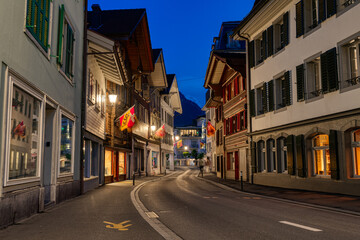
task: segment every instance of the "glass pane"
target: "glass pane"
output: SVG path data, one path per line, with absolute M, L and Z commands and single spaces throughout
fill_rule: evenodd
M 125 166 L 125 153 L 121 153 L 120 151 L 119 156 L 119 174 L 125 174 L 125 169 L 126 171 Z
M 313 141 L 314 141 L 314 147 L 324 147 L 329 146 L 329 139 L 328 135 L 322 134 L 323 135 L 319 135 L 315 137 Z
M 357 77 L 358 66 L 357 57 L 357 53 L 356 53 L 357 51 L 356 46 L 352 46 L 349 48 L 350 56 L 350 60 L 351 74 L 351 78 L 353 78 Z
M 354 133 L 354 142 L 360 142 L 360 129 L 356 131 Z
M 15 86 L 13 87 L 14 96 L 17 91 L 19 97 L 25 101 L 34 103 L 34 111 L 31 111 L 31 104 L 28 106 L 23 106 L 23 102 L 18 101 L 15 97 L 12 101 L 11 122 L 10 154 L 9 169 L 9 179 L 16 179 L 37 176 L 38 170 L 38 154 L 39 150 L 38 148 L 39 134 L 38 130 L 39 126 L 40 111 L 41 103 L 32 96 L 19 88 Z M 29 109 L 21 112 L 20 109 L 24 107 L 29 107 Z
M 354 147 L 354 169 L 355 175 L 360 175 L 360 147 L 356 147 L 355 149 Z
M 157 168 L 158 164 L 157 166 L 158 157 L 158 153 L 156 152 L 152 152 L 152 166 L 153 168 Z
M 325 171 L 324 166 L 324 161 L 323 156 L 324 158 L 323 151 L 324 150 L 316 150 L 315 152 L 314 150 L 315 160 L 315 174 L 318 175 L 323 175 L 325 174 L 324 169 Z
M 326 168 L 326 175 L 331 175 L 331 169 L 330 160 L 330 156 L 329 149 L 326 149 L 325 152 Z
M 112 152 L 108 150 L 106 150 L 105 153 L 105 176 L 111 176 L 112 174 L 111 168 L 112 164 Z
M 61 126 L 61 136 L 60 157 L 60 173 L 71 173 L 72 157 L 72 136 L 73 122 L 67 118 L 66 117 L 62 117 Z

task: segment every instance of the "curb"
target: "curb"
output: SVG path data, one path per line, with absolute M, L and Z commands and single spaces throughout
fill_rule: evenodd
M 294 200 L 284 199 L 282 198 L 269 196 L 260 194 L 247 192 L 239 190 L 235 188 L 230 187 L 224 184 L 218 183 L 208 179 L 197 177 L 197 179 L 207 182 L 228 191 L 245 194 L 246 195 L 261 197 L 277 201 L 284 202 L 289 204 L 305 206 L 311 208 L 313 208 L 325 211 L 330 211 L 352 216 L 359 217 L 360 217 L 360 212 L 358 212 L 347 210 L 340 209 L 332 207 L 328 207 L 326 206 L 308 203 L 303 202 Z

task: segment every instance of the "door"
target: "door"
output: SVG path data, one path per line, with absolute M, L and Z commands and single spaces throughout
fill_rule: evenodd
M 238 151 L 235 151 L 235 180 L 239 180 L 239 155 Z
M 53 170 L 54 166 L 53 159 L 57 159 L 54 155 L 54 128 L 54 124 L 56 112 L 56 109 L 51 106 L 47 104 L 45 112 L 45 119 L 44 150 L 43 167 L 42 172 L 43 170 L 43 175 L 42 184 L 44 188 L 44 204 L 45 206 L 55 201 L 55 195 L 54 188 L 52 188 L 52 185 L 55 186 L 55 177 L 52 173 L 56 173 Z

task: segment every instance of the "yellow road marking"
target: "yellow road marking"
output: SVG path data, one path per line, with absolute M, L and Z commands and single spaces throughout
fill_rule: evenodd
M 132 224 L 128 224 L 127 223 L 131 222 L 132 221 L 128 220 L 117 224 L 115 223 L 104 221 L 103 223 L 107 224 L 105 228 L 116 229 L 120 231 L 125 231 L 129 230 L 128 227 L 132 226 Z M 126 226 L 125 224 L 126 224 L 127 224 Z

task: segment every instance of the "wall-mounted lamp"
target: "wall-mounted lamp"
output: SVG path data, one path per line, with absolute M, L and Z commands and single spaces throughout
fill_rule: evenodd
M 117 96 L 116 94 L 109 94 L 109 99 L 110 103 L 114 104 L 116 102 Z
M 179 136 L 175 136 L 175 140 L 178 141 L 179 140 Z
M 156 126 L 152 125 L 151 127 L 151 131 L 155 131 L 156 130 Z

